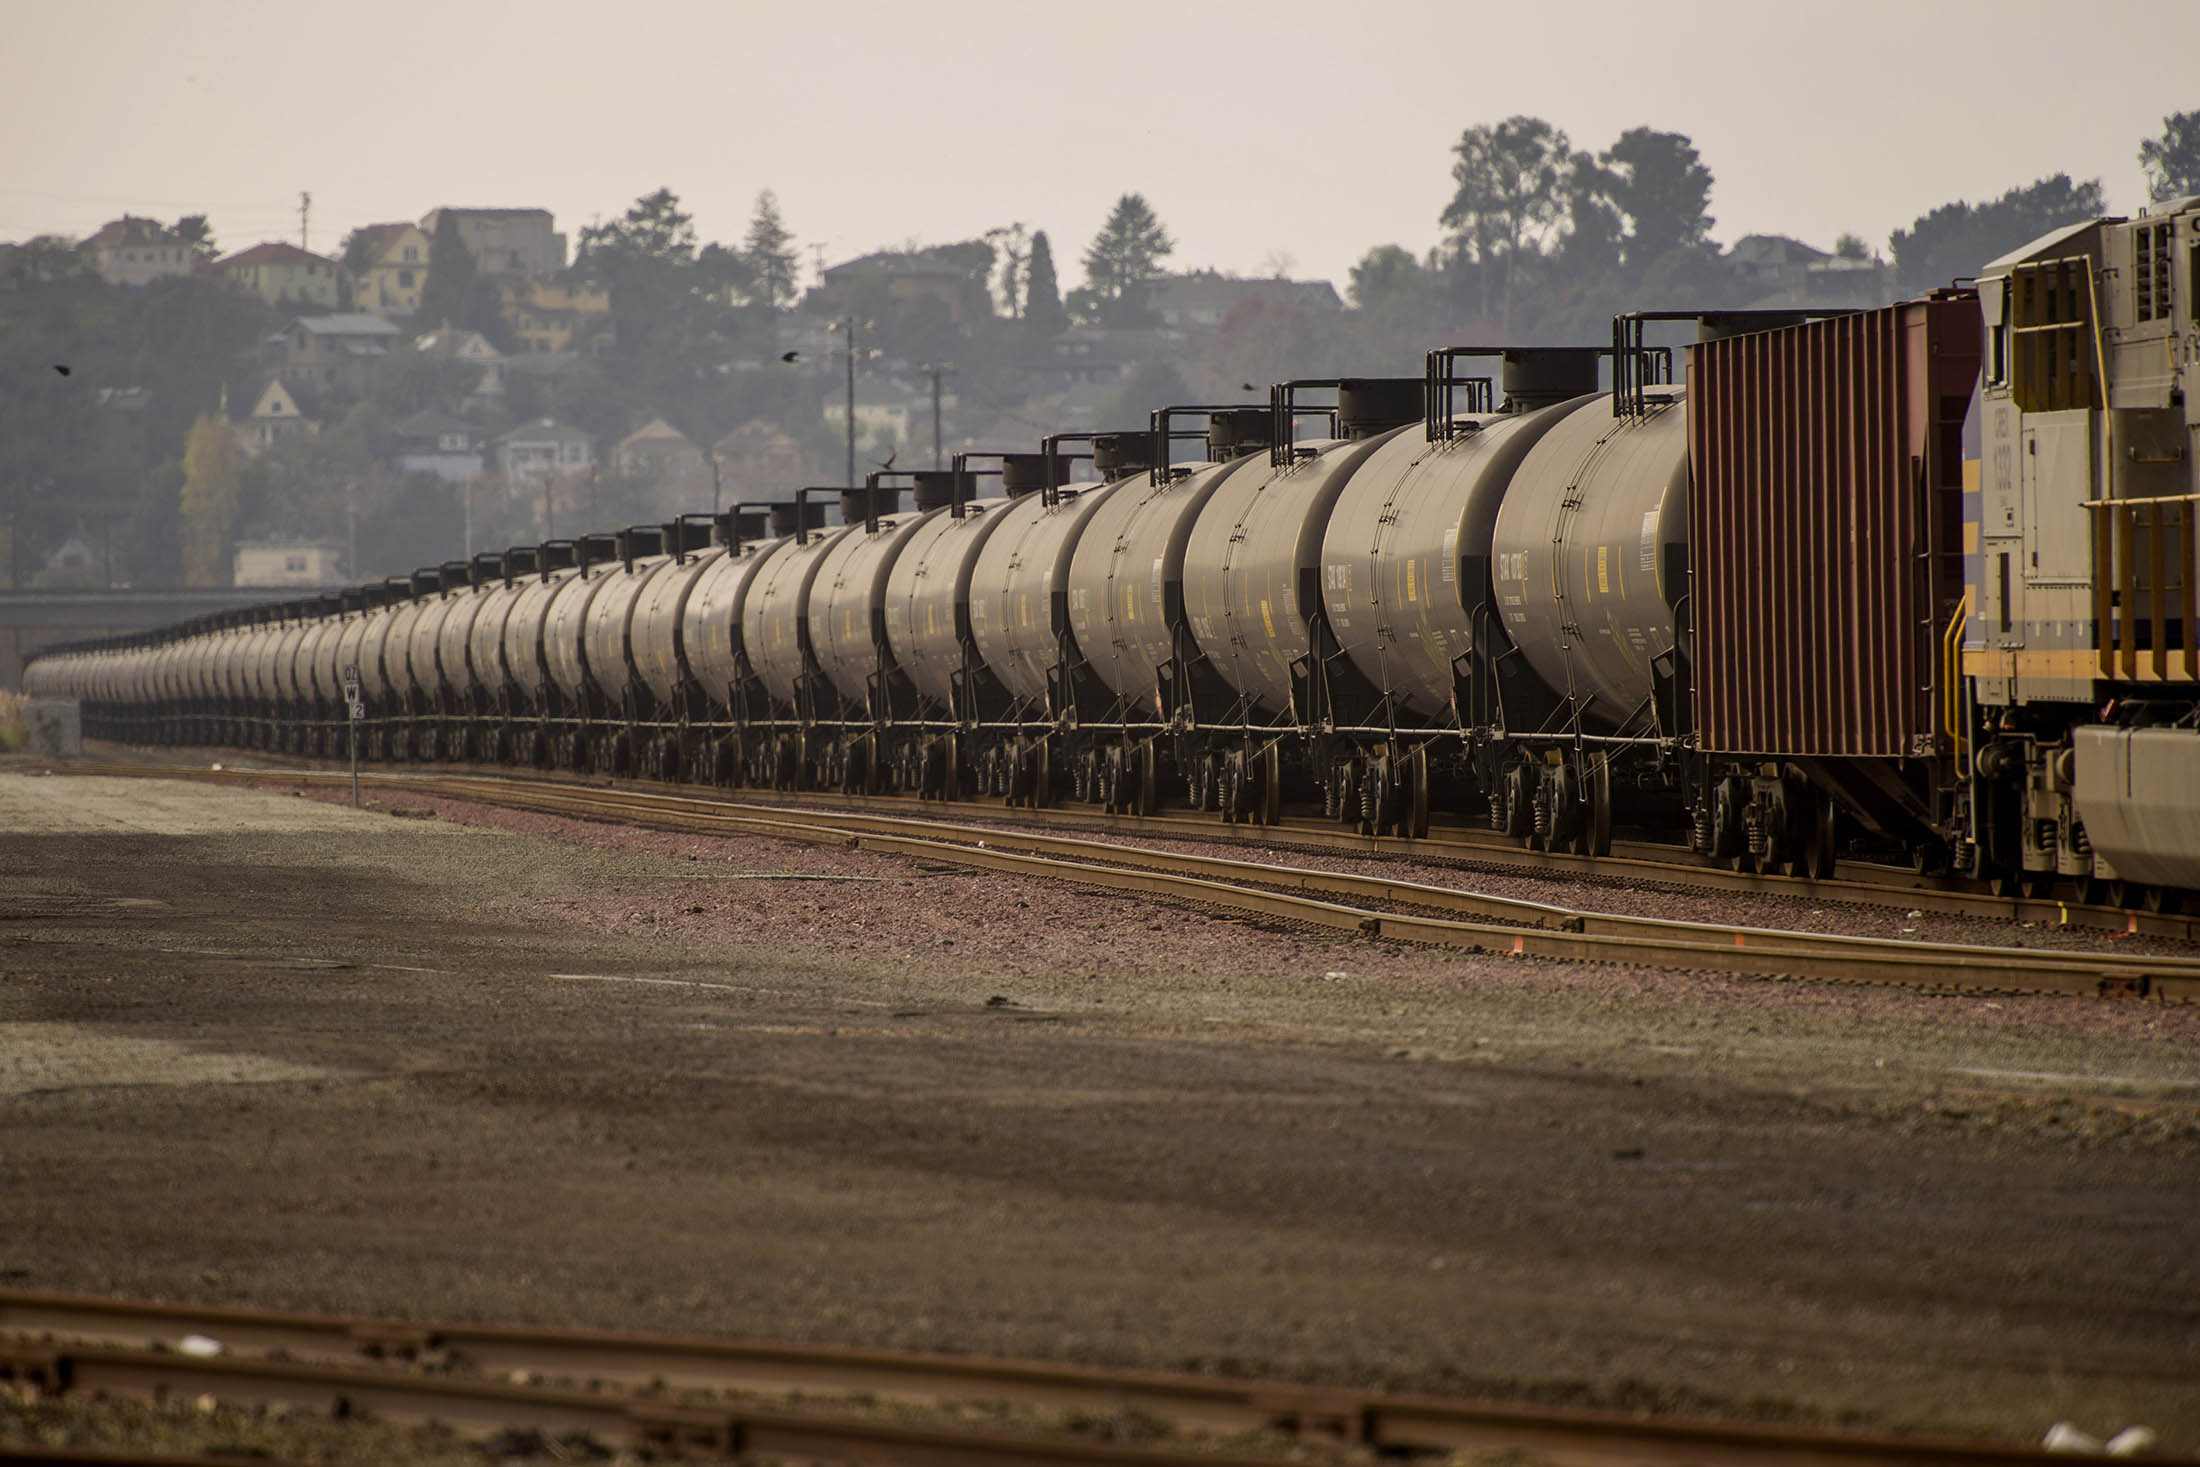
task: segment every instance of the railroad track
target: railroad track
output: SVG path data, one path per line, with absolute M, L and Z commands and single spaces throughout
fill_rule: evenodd
M 751 835 L 853 848 L 1145 895 L 1370 936 L 1504 955 L 1657 966 L 1763 977 L 1890 985 L 1931 991 L 2076 995 L 2200 1002 L 2200 959 L 1901 941 L 1591 912 L 1376 876 L 1331 872 L 926 817 L 675 793 L 629 785 L 609 787 L 506 775 L 377 771 L 360 777 L 374 789 L 705 835 Z M 300 770 L 209 770 L 137 765 L 74 765 L 80 772 L 319 787 L 348 783 L 348 775 Z
M 1733 870 L 1671 845 L 1620 839 L 1605 858 L 1531 850 L 1509 837 L 1468 824 L 1438 825 L 1427 838 L 1365 836 L 1326 819 L 1288 815 L 1279 826 L 1228 825 L 1215 816 L 1176 811 L 1149 816 L 1118 815 L 1076 805 L 1029 811 L 972 801 L 924 807 L 962 822 L 1010 829 L 1032 827 L 1281 851 L 1338 852 L 1462 868 L 1560 876 L 1576 881 L 1808 898 L 1815 901 L 1917 909 L 1934 914 L 2200 941 L 2200 913 L 2146 913 L 2044 897 L 1998 896 L 1979 882 L 1921 876 L 1905 868 L 1846 860 L 1829 880 Z M 781 807 L 888 814 L 908 811 L 909 797 L 819 792 L 712 791 L 728 800 L 765 799 Z M 564 777 L 482 766 L 430 766 L 435 773 L 562 782 Z M 254 752 L 242 756 L 282 771 L 327 771 L 323 762 L 290 755 Z M 662 791 L 654 782 L 598 779 L 592 787 Z M 141 772 L 149 765 L 108 765 L 97 772 Z
M 2036 1467 L 2050 1456 L 2037 1447 L 1650 1418 L 1615 1412 L 1525 1406 L 1011 1360 L 685 1336 L 657 1336 L 213 1308 L 0 1290 L 0 1378 L 43 1393 L 95 1392 L 140 1398 L 196 1397 L 438 1423 L 473 1434 L 530 1431 L 658 1452 L 887 1463 L 1032 1462 L 1143 1464 L 1147 1467 L 1265 1461 L 1327 1445 L 1392 1455 L 1461 1451 L 1526 1455 L 1558 1467 L 1664 1464 L 1720 1467 L 1859 1467 L 1890 1462 L 1922 1467 Z M 986 1408 L 988 1423 L 942 1419 L 941 1408 Z M 1103 1435 L 1132 1423 L 1149 1440 L 1126 1446 Z M 821 1410 L 817 1397 L 838 1398 L 838 1410 Z

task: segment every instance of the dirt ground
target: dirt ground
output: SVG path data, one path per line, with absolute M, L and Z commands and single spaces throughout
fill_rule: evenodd
M 402 818 L 292 796 L 170 783 L 0 774 L 0 1284 L 251 1305 L 702 1332 L 998 1353 L 1590 1404 L 2030 1438 L 2065 1417 L 2098 1434 L 2143 1421 L 2171 1452 L 2200 1452 L 2200 1011 L 2067 1000 L 1959 999 L 1429 952 L 840 851 L 640 832 L 401 798 Z

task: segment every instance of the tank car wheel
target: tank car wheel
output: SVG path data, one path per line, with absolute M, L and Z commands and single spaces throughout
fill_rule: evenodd
M 1028 802 L 1031 808 L 1046 808 L 1053 803 L 1050 744 L 1042 738 L 1034 746 L 1032 754 L 1032 784 Z
M 2044 899 L 2051 894 L 2057 879 L 2057 872 L 2042 870 L 2025 870 L 2020 874 L 2019 883 L 2023 896 L 2029 899 Z
M 1158 811 L 1158 755 L 1154 745 L 1150 742 L 1139 747 L 1135 753 L 1133 767 L 1135 778 L 1131 791 L 1135 802 L 1135 814 L 1142 817 L 1151 816 Z
M 1711 858 L 1716 861 L 1745 862 L 1748 856 L 1743 814 L 1747 804 L 1747 793 L 1740 779 L 1730 777 L 1720 781 L 1714 793 L 1713 805 Z M 1733 864 L 1733 870 L 1744 871 L 1751 869 L 1749 864 Z
M 1503 805 L 1503 833 L 1515 838 L 1526 839 L 1533 834 L 1534 804 L 1534 782 L 1532 773 L 1526 765 L 1516 764 L 1505 772 L 1501 788 Z
M 2079 903 L 2089 906 L 2100 906 L 2109 904 L 2108 899 L 2109 882 L 2099 877 L 2087 876 L 2078 880 L 2077 895 Z
M 1430 826 L 1430 793 L 1427 750 L 1423 745 L 1416 748 L 1406 759 L 1403 770 L 1405 785 L 1400 835 L 1409 838 L 1427 838 Z
M 1561 764 L 1556 768 L 1551 781 L 1552 812 L 1548 848 L 1560 852 L 1580 852 L 1586 845 L 1582 779 L 1579 771 L 1571 764 Z
M 1607 857 L 1611 854 L 1612 836 L 1612 815 L 1610 765 L 1608 757 L 1598 757 L 1591 767 L 1586 782 L 1585 792 L 1588 803 L 1586 826 L 1583 837 L 1583 853 L 1592 857 Z
M 1913 869 L 1918 875 L 1935 876 L 1946 875 L 1948 868 L 1948 857 L 1946 848 L 1936 841 L 1929 840 L 1921 843 L 1912 850 Z
M 2022 894 L 2020 872 L 2004 869 L 1997 869 L 1985 873 L 1990 892 L 1997 897 L 2015 899 Z
M 2136 884 L 2120 878 L 2109 879 L 2105 884 L 2104 895 L 2106 903 L 2111 906 L 2126 911 L 2132 910 L 2139 892 Z
M 2183 894 L 2178 888 L 2155 885 L 2149 885 L 2145 890 L 2141 903 L 2147 912 L 2155 914 L 2174 914 L 2181 908 Z
M 1259 797 L 1256 816 L 1258 823 L 1271 828 L 1280 823 L 1281 811 L 1281 751 L 1272 745 L 1256 756 L 1256 764 L 1259 774 Z

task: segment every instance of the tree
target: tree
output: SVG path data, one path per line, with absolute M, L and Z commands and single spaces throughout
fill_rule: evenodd
M 1566 135 L 1542 119 L 1519 115 L 1495 125 L 1468 127 L 1453 149 L 1455 194 L 1439 221 L 1454 231 L 1454 249 L 1485 267 L 1481 274 L 1481 311 L 1489 316 L 1489 266 L 1501 265 L 1500 319 L 1509 324 L 1521 255 L 1540 252 L 1540 243 L 1565 210 L 1563 186 L 1572 153 Z
M 217 257 L 218 249 L 207 217 L 204 213 L 179 217 L 174 229 L 177 238 L 191 249 L 194 259 L 211 260 Z
M 473 326 L 481 283 L 474 258 L 461 237 L 455 210 L 445 209 L 440 212 L 430 248 L 428 270 L 415 320 L 430 329 L 440 326 Z
M 1371 247 L 1350 270 L 1348 294 L 1354 306 L 1362 310 L 1373 309 L 1423 272 L 1413 255 L 1395 243 Z
M 1096 318 L 1109 325 L 1131 324 L 1142 315 L 1144 290 L 1157 272 L 1158 263 L 1172 252 L 1175 245 L 1141 194 L 1123 194 L 1082 258 L 1087 277 L 1084 288 Z
M 995 245 L 1001 259 L 1000 292 L 1006 315 L 1012 320 L 1020 319 L 1029 253 L 1024 226 L 1019 222 L 987 231 L 983 239 Z
M 1049 238 L 1043 229 L 1032 235 L 1025 277 L 1024 325 L 1027 332 L 1033 339 L 1044 339 L 1059 334 L 1068 324 L 1068 317 L 1061 300 Z
M 1671 250 L 1700 248 L 1706 242 L 1713 219 L 1705 212 L 1713 177 L 1686 135 L 1639 127 L 1627 131 L 1598 157 L 1610 199 L 1630 225 L 1622 242 L 1626 266 L 1637 271 Z
M 1843 234 L 1836 239 L 1834 250 L 1835 257 L 1843 261 L 1864 262 L 1872 258 L 1869 244 L 1860 236 L 1852 232 Z
M 1910 229 L 1893 231 L 1889 244 L 1905 289 L 1923 291 L 1958 277 L 1974 276 L 1986 263 L 2058 227 L 2100 216 L 2105 211 L 2099 179 L 2076 185 L 2067 174 L 2058 174 L 2012 190 L 1992 201 L 1975 206 L 1964 201 L 1942 206 L 1917 219 Z
M 204 415 L 195 422 L 186 441 L 180 503 L 186 584 L 193 586 L 222 586 L 231 580 L 232 538 L 239 511 L 241 468 L 235 434 L 228 423 L 217 415 Z
M 676 194 L 663 186 L 654 193 L 640 197 L 621 219 L 585 227 L 580 233 L 581 257 L 593 261 L 601 255 L 648 259 L 664 263 L 683 264 L 691 262 L 698 242 L 691 215 L 681 210 Z
M 2169 114 L 2165 118 L 2162 138 L 2141 141 L 2138 157 L 2147 178 L 2150 202 L 2159 202 L 2188 195 L 2200 194 L 2200 110 Z
M 1146 427 L 1154 410 L 1168 405 L 1192 401 L 1195 395 L 1180 371 L 1169 361 L 1141 362 L 1122 379 L 1119 387 L 1097 407 L 1097 420 L 1103 430 L 1120 430 Z
M 783 223 L 773 191 L 768 188 L 759 193 L 741 254 L 750 274 L 753 302 L 777 310 L 792 305 L 796 297 L 800 268 L 792 234 Z

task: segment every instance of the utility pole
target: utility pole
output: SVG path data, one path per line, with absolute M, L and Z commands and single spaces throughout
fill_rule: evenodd
M 357 545 L 356 514 L 356 495 L 357 481 L 353 479 L 346 482 L 345 498 L 348 550 L 348 565 L 351 578 L 356 581 L 360 579 Z
M 713 485 L 713 507 L 712 512 L 714 519 L 720 511 L 722 495 L 722 461 L 720 456 L 714 449 L 709 456 Z
M 300 242 L 301 251 L 309 249 L 309 220 L 312 197 L 309 191 L 301 191 L 299 196 Z
M 473 529 L 473 507 L 472 502 L 474 478 L 470 477 L 462 483 L 460 491 L 462 503 L 463 537 L 465 554 L 470 563 L 473 555 L 474 534 Z
M 929 377 L 931 392 L 933 470 L 944 468 L 942 450 L 942 378 L 956 371 L 954 364 L 926 362 L 917 369 Z
M 846 464 L 844 484 L 850 487 L 857 486 L 855 445 L 856 437 L 855 396 L 856 362 L 856 323 L 851 316 L 843 319 L 841 324 L 845 338 L 846 392 Z

